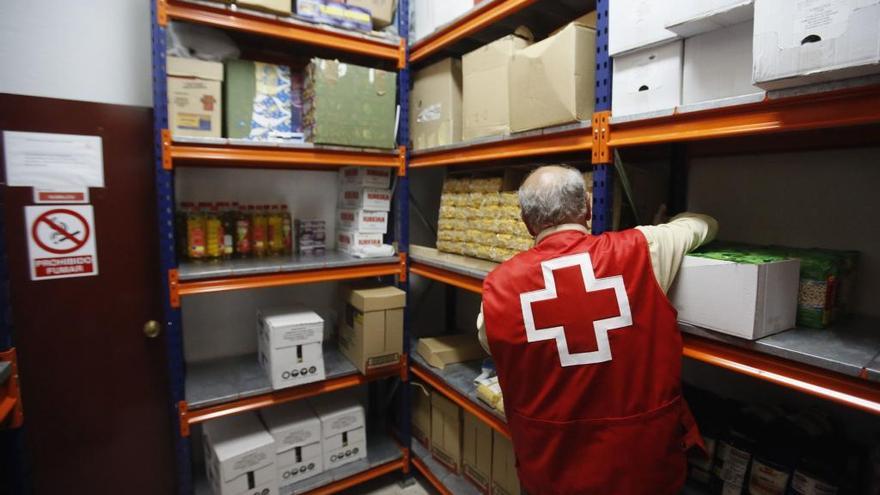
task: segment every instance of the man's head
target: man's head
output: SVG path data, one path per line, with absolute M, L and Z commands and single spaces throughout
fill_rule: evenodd
M 530 233 L 535 236 L 545 229 L 563 224 L 571 223 L 585 225 L 591 214 L 583 178 L 579 171 L 571 167 L 558 165 L 541 167 L 533 171 L 522 184 L 518 194 L 522 218 Z

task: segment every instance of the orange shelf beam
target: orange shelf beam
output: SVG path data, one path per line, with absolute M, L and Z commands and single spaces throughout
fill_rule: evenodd
M 0 353 L 0 361 L 5 361 L 11 364 L 11 372 L 6 382 L 0 385 L 0 429 L 6 428 L 11 429 L 22 427 L 24 420 L 24 415 L 21 398 L 19 379 L 17 364 L 17 354 L 15 348 L 10 349 Z
M 231 146 L 214 146 L 173 144 L 168 147 L 172 162 L 176 165 L 219 166 L 240 166 L 266 168 L 338 168 L 344 166 L 356 166 L 398 168 L 400 164 L 399 154 L 388 154 L 337 150 L 297 148 L 254 148 Z
M 478 405 L 473 403 L 470 399 L 449 387 L 446 383 L 439 379 L 416 363 L 411 363 L 411 370 L 414 375 L 473 415 L 500 433 L 510 438 L 510 434 L 506 424 L 503 420 L 488 412 Z
M 417 62 L 439 51 L 452 44 L 477 32 L 533 4 L 537 0 L 490 0 L 472 10 L 459 20 L 431 34 L 414 44 L 410 51 L 409 59 L 411 63 Z
M 608 146 L 619 147 L 762 134 L 862 125 L 880 122 L 880 85 L 862 88 L 763 101 L 759 103 L 683 114 L 637 122 L 612 124 Z
M 476 293 L 482 293 L 482 281 L 475 278 L 436 268 L 417 262 L 410 263 L 410 272 L 421 276 Z
M 417 457 L 413 456 L 412 461 L 413 466 L 420 472 L 441 495 L 454 495 L 430 470 L 424 462 Z
M 683 335 L 684 345 L 684 356 L 758 379 L 766 381 L 870 413 L 880 415 L 880 384 L 876 384 L 830 371 L 818 369 L 744 349 L 740 349 L 690 335 Z
M 358 373 L 330 379 L 323 381 L 275 391 L 222 404 L 194 409 L 189 409 L 186 401 L 181 401 L 178 405 L 178 412 L 180 423 L 181 435 L 185 437 L 190 435 L 190 427 L 195 424 L 227 416 L 303 399 L 339 390 L 355 387 L 376 380 L 391 377 L 396 375 L 402 376 L 406 361 L 402 359 L 400 363 L 366 375 Z
M 374 467 L 370 469 L 321 487 L 311 491 L 305 492 L 306 495 L 329 495 L 339 493 L 368 481 L 399 470 L 403 471 L 406 467 L 405 455 L 404 458 L 396 460 Z
M 476 162 L 500 160 L 507 160 L 516 158 L 535 157 L 566 153 L 588 152 L 592 146 L 592 136 L 590 128 L 579 128 L 550 134 L 538 135 L 492 142 L 475 144 L 471 146 L 442 150 L 434 152 L 427 151 L 412 156 L 410 160 L 410 168 L 416 168 L 467 164 Z
M 178 282 L 177 291 L 178 296 L 185 296 L 218 292 L 282 286 L 313 283 L 344 280 L 401 274 L 401 266 L 397 262 L 393 263 L 312 270 L 273 274 Z
M 167 18 L 203 24 L 215 27 L 268 36 L 305 44 L 382 59 L 394 61 L 400 66 L 404 56 L 402 46 L 394 45 L 313 25 L 306 23 L 285 22 L 272 17 L 265 17 L 249 13 L 244 9 L 234 10 L 220 6 L 216 7 L 162 0 Z

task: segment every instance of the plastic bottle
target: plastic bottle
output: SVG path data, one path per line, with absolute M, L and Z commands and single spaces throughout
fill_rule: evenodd
M 218 205 L 214 204 L 210 204 L 205 215 L 206 249 L 206 257 L 212 260 L 221 259 L 223 251 L 223 239 L 224 235 L 222 222 L 219 215 Z
M 252 253 L 251 238 L 251 219 L 246 206 L 238 206 L 234 204 L 236 206 L 235 217 L 235 246 L 234 253 L 237 258 L 245 258 L 250 257 Z
M 284 246 L 282 222 L 282 218 L 279 207 L 278 205 L 267 206 L 268 210 L 267 218 L 269 247 L 270 254 L 277 255 L 283 254 Z
M 193 203 L 189 202 L 181 202 L 179 207 L 176 212 L 175 217 L 175 231 L 177 255 L 181 258 L 189 258 L 188 247 L 188 237 L 187 233 L 188 227 L 187 223 L 189 215 L 193 213 L 194 209 Z
M 281 205 L 282 228 L 284 248 L 282 253 L 289 255 L 293 253 L 293 221 L 286 204 Z
M 788 417 L 778 417 L 770 422 L 763 430 L 759 436 L 759 441 L 755 449 L 749 473 L 748 486 L 748 494 L 753 495 L 785 495 L 793 473 L 804 438 L 802 433 Z
M 841 491 L 841 482 L 846 476 L 847 452 L 851 450 L 839 439 L 842 435 L 828 417 L 812 409 L 800 413 L 793 419 L 799 437 L 802 441 L 798 444 L 799 456 L 797 466 L 792 474 L 787 494 L 792 495 L 834 495 Z
M 234 252 L 234 243 L 235 223 L 234 214 L 228 202 L 218 202 L 220 219 L 223 227 L 222 246 L 221 258 L 226 259 L 230 259 Z
M 205 259 L 206 253 L 205 217 L 201 208 L 204 204 L 200 203 L 197 209 L 194 205 L 187 216 L 186 226 L 187 225 L 186 239 L 187 247 L 186 251 L 190 259 Z
M 778 409 L 764 406 L 750 405 L 740 409 L 731 418 L 730 426 L 726 434 L 717 446 L 711 482 L 712 492 L 724 495 L 739 495 L 748 493 L 749 470 L 758 444 L 758 440 L 766 430 L 768 424 L 782 414 Z
M 252 231 L 252 252 L 255 257 L 261 257 L 266 256 L 268 249 L 267 217 L 262 207 L 249 206 L 249 212 L 251 213 Z

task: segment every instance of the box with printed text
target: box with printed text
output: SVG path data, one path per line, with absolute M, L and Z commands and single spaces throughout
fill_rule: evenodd
M 273 390 L 324 380 L 325 373 L 322 344 L 324 321 L 317 313 L 300 308 L 275 308 L 258 310 L 258 340 L 259 360 L 270 379 Z

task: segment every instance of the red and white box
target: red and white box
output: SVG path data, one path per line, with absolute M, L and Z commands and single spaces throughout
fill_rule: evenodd
M 337 234 L 337 248 L 339 251 L 351 254 L 359 252 L 363 252 L 365 248 L 372 247 L 378 247 L 383 245 L 383 234 L 375 233 L 366 233 L 346 231 L 339 231 Z
M 342 208 L 353 209 L 360 209 L 372 211 L 390 211 L 392 196 L 391 190 L 385 189 L 354 187 L 343 187 L 340 192 L 340 204 Z
M 345 167 L 340 169 L 340 182 L 347 187 L 357 187 L 387 189 L 390 187 L 391 175 L 391 169 L 379 167 Z
M 387 233 L 388 212 L 384 211 L 374 211 L 355 209 L 339 209 L 337 218 L 339 230 L 363 233 L 370 233 L 383 234 Z

